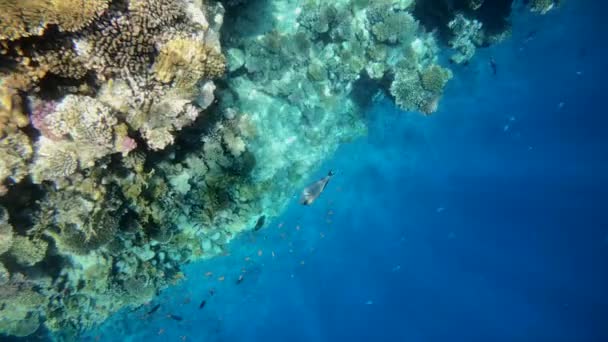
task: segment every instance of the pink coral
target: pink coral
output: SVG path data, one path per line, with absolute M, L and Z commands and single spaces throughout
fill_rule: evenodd
M 123 136 L 125 137 L 121 137 L 118 144 L 119 150 L 122 154 L 124 156 L 129 155 L 127 154 L 136 148 L 137 148 L 137 144 L 135 140 L 132 138 L 128 136 Z
M 61 137 L 56 135 L 52 131 L 49 127 L 45 119 L 50 115 L 54 113 L 57 107 L 57 103 L 53 101 L 37 101 L 30 115 L 31 122 L 34 128 L 35 128 L 44 136 L 54 141 L 61 140 Z

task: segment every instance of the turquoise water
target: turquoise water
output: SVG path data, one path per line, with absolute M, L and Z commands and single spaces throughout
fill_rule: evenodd
M 457 68 L 438 112 L 429 118 L 398 111 L 388 99 L 379 99 L 367 112 L 369 135 L 340 147 L 333 158 L 320 165 L 310 181 L 323 177 L 329 169 L 337 172 L 320 199 L 309 208 L 297 205 L 297 192 L 286 212 L 258 232 L 247 232 L 229 245 L 229 255 L 187 266 L 185 280 L 135 312 L 117 314 L 87 338 L 104 341 L 372 341 L 608 341 L 608 219 L 605 214 L 608 185 L 608 142 L 606 138 L 605 81 L 608 76 L 608 51 L 602 37 L 606 33 L 601 6 L 596 3 L 568 1 L 562 8 L 543 17 L 522 14 L 515 19 L 513 37 L 500 45 L 479 51 L 471 65 Z M 492 75 L 488 62 L 493 57 L 497 62 L 497 75 Z M 531 31 L 536 32 L 532 40 L 525 39 Z M 158 303 L 158 311 L 146 315 Z M 176 314 L 182 321 L 168 317 Z

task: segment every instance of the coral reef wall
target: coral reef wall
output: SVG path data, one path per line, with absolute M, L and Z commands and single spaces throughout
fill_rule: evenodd
M 452 72 L 439 61 L 438 54 L 443 46 L 455 50 L 451 61 L 462 64 L 474 56 L 475 49 L 507 35 L 510 5 L 491 12 L 483 0 L 466 0 L 467 11 L 445 6 L 447 1 L 414 0 L 342 0 L 331 2 L 316 0 L 205 1 L 199 0 L 46 0 L 36 1 L 0 0 L 0 334 L 26 336 L 38 331 L 52 334 L 56 339 L 71 340 L 121 308 L 139 306 L 182 277 L 180 267 L 186 263 L 227 253 L 226 246 L 235 235 L 253 228 L 259 217 L 277 217 L 306 177 L 341 144 L 365 134 L 365 108 L 378 96 L 390 96 L 402 110 L 430 114 L 436 111 Z M 543 13 L 554 7 L 554 2 L 533 1 L 528 4 L 532 10 Z M 492 22 L 492 13 L 500 18 L 500 25 Z

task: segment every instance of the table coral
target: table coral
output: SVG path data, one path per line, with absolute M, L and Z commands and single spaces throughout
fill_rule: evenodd
M 16 39 L 29 36 L 42 34 L 47 26 L 55 24 L 63 31 L 76 31 L 81 29 L 90 23 L 107 9 L 109 0 L 89 0 L 85 1 L 75 0 L 44 0 L 34 1 L 12 0 L 0 0 L 0 7 L 2 10 L 0 13 L 0 40 L 5 39 Z

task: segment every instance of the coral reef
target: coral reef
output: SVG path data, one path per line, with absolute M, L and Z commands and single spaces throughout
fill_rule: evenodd
M 541 14 L 545 14 L 559 5 L 559 0 L 530 0 L 529 4 L 531 11 L 540 13 Z
M 476 48 L 497 40 L 507 32 L 511 1 L 490 2 L 479 0 L 448 1 L 441 0 L 340 0 L 333 2 L 314 0 L 223 1 L 207 0 L 99 0 L 85 1 L 52 0 L 30 1 L 0 0 L 0 61 L 4 67 L 0 71 L 0 334 L 26 336 L 37 330 L 49 331 L 54 339 L 70 341 L 124 307 L 135 308 L 147 302 L 163 289 L 184 278 L 179 268 L 185 263 L 226 254 L 229 242 L 240 233 L 253 228 L 261 214 L 269 220 L 278 215 L 289 202 L 296 187 L 342 143 L 366 134 L 366 109 L 378 97 L 389 96 L 402 111 L 430 114 L 436 111 L 452 71 L 441 65 L 437 53 L 442 42 L 457 51 L 451 61 L 463 63 L 473 57 Z

